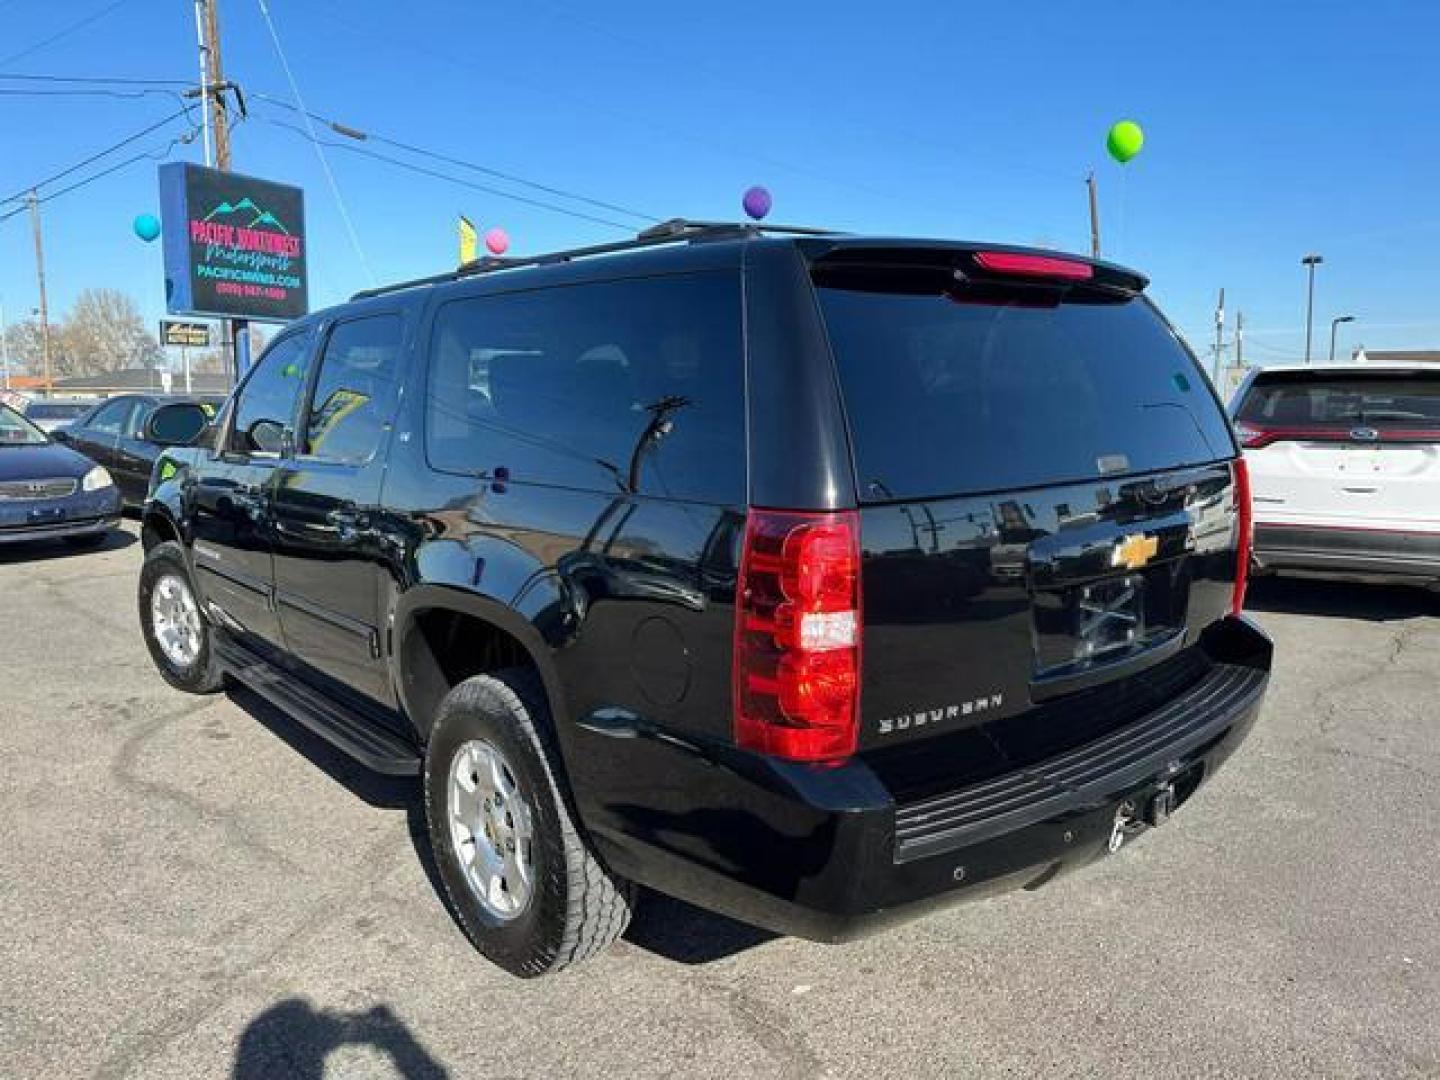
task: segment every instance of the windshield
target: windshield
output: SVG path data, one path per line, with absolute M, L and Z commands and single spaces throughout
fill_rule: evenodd
M 44 445 L 50 441 L 44 433 L 8 406 L 0 405 L 0 447 Z
M 1353 426 L 1378 424 L 1440 426 L 1440 372 L 1407 372 L 1379 373 L 1361 372 L 1314 375 L 1303 372 L 1276 372 L 1259 375 L 1237 411 L 1236 420 L 1263 427 L 1323 425 Z
M 816 275 L 820 302 L 840 378 L 862 500 L 879 501 L 1014 489 L 1166 469 L 1229 457 L 1235 452 L 1223 413 L 1190 355 L 1145 298 L 1091 290 L 997 289 L 956 291 L 953 285 L 879 268 Z

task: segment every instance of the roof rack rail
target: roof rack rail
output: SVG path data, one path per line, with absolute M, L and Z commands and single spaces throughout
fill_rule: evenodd
M 413 288 L 455 281 L 467 277 L 502 270 L 555 264 L 588 257 L 677 243 L 771 234 L 811 236 L 834 235 L 834 231 L 812 227 L 769 225 L 758 222 L 711 222 L 674 218 L 649 227 L 627 240 L 519 257 L 486 256 L 463 264 L 452 271 L 359 291 L 350 298 L 355 301 Z

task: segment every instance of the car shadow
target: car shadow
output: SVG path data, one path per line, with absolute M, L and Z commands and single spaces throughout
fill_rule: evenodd
M 60 539 L 50 539 L 18 542 L 0 546 L 0 565 L 46 561 L 59 561 L 72 558 L 82 558 L 94 555 L 123 550 L 135 544 L 139 538 L 127 529 L 113 528 L 105 536 L 104 541 L 94 546 L 73 546 Z
M 372 807 L 405 811 L 409 840 L 433 890 L 462 936 L 465 931 L 443 885 L 430 841 L 420 779 L 382 775 L 362 765 L 258 695 L 233 682 L 226 690 L 230 700 L 327 776 Z M 775 939 L 778 935 L 739 922 L 642 888 L 625 941 L 662 959 L 688 965 L 706 964 L 732 956 Z
M 648 890 L 642 890 L 630 925 L 624 935 L 624 940 L 660 958 L 686 965 L 703 965 L 733 956 L 777 939 L 779 935 L 694 906 L 683 901 Z
M 1246 610 L 1259 613 L 1276 613 L 1355 618 L 1381 622 L 1408 619 L 1440 613 L 1440 596 L 1420 585 L 1396 583 L 1373 583 L 1302 577 L 1268 576 L 1252 580 L 1246 594 Z
M 388 1005 L 380 1005 L 362 1012 L 317 1008 L 301 997 L 283 999 L 251 1019 L 239 1038 L 232 1070 L 232 1080 L 269 1080 L 278 1076 L 299 1080 L 323 1080 L 329 1055 L 344 1046 L 368 1046 L 388 1058 L 396 1073 L 405 1080 L 443 1080 L 451 1073 L 432 1055 Z

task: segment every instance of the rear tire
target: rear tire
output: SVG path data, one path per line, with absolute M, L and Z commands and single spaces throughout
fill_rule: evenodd
M 138 604 L 142 633 L 155 665 L 168 683 L 178 689 L 195 694 L 210 694 L 222 689 L 224 680 L 212 648 L 212 630 L 199 607 L 181 546 L 174 542 L 165 542 L 148 551 L 139 579 Z
M 452 911 L 475 947 L 494 963 L 517 976 L 532 977 L 555 972 L 606 949 L 630 923 L 635 887 L 604 868 L 579 832 L 561 784 L 555 751 L 548 743 L 549 719 L 543 688 L 535 672 L 520 668 L 472 677 L 453 688 L 441 704 L 428 744 L 424 768 L 424 794 L 431 844 Z M 489 765 L 493 782 L 480 775 Z

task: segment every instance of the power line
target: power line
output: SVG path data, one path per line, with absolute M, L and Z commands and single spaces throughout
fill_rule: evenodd
M 0 59 L 0 64 L 9 64 L 33 54 L 97 21 L 123 5 L 129 0 L 114 0 L 114 2 L 71 24 L 47 38 L 25 49 Z
M 364 147 L 334 140 L 321 140 L 298 126 L 269 118 L 267 122 L 332 148 L 336 148 L 391 164 L 411 171 L 545 210 L 613 228 L 630 234 L 635 231 L 633 226 L 507 191 L 413 163 Z
M 41 180 L 24 185 L 16 194 L 0 199 L 0 206 L 22 199 L 31 191 L 44 186 L 73 173 L 129 144 L 135 142 L 180 117 L 188 115 L 189 109 L 187 106 L 104 149 L 92 154 L 79 162 Z
M 199 128 L 193 128 L 188 132 L 172 139 L 160 150 L 141 152 L 57 190 L 37 201 L 41 203 L 47 203 L 88 185 L 138 162 L 149 160 L 164 160 L 177 146 L 192 143 L 198 132 Z M 0 215 L 0 224 L 29 210 L 27 205 L 22 205 Z
M 25 73 L 0 73 L 0 80 L 38 82 L 93 84 L 144 86 L 173 86 L 188 87 L 193 84 L 188 80 L 170 79 L 149 79 L 126 77 L 80 76 L 66 76 L 44 73 L 39 74 Z
M 356 253 L 372 285 L 377 281 L 363 250 L 337 181 L 324 152 L 321 141 L 315 137 L 312 124 L 296 79 L 284 51 L 266 0 L 256 0 L 297 105 L 305 120 L 311 139 Z
M 309 117 L 348 137 L 381 143 L 420 156 L 470 170 L 600 209 L 632 216 L 644 222 L 655 223 L 662 219 L 630 208 L 538 182 L 510 173 L 387 137 L 368 130 L 359 130 L 319 114 L 309 113 Z M 294 105 L 263 93 L 255 93 L 250 96 L 296 112 L 303 112 Z
M 0 86 L 0 96 L 17 97 L 104 97 L 136 99 L 155 94 L 171 96 L 178 96 L 177 91 L 157 88 L 145 88 L 130 90 L 123 90 L 100 88 L 34 89 L 20 89 Z

